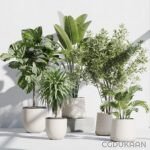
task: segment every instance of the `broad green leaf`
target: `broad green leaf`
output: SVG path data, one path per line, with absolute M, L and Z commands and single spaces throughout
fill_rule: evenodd
M 56 31 L 58 37 L 60 41 L 60 42 L 65 49 L 71 50 L 72 48 L 72 44 L 68 36 L 64 30 L 58 25 L 55 25 L 54 27 Z
M 89 27 L 89 26 L 91 22 L 92 21 L 89 21 L 83 24 L 78 24 L 78 28 L 79 38 L 79 42 L 83 39 L 88 27 Z
M 78 29 L 77 24 L 73 17 L 71 16 L 65 16 L 64 19 L 64 27 L 65 31 L 67 34 L 72 43 L 72 44 L 76 44 L 78 41 L 79 36 L 78 33 Z
M 18 84 L 20 88 L 25 89 L 27 85 L 27 83 L 25 79 L 25 76 L 23 75 L 21 75 L 18 80 Z
M 85 21 L 87 17 L 87 14 L 84 14 L 80 15 L 80 16 L 76 18 L 76 22 L 79 24 L 84 24 Z

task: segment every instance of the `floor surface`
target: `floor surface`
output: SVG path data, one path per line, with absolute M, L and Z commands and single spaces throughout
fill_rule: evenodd
M 97 136 L 93 133 L 68 133 L 65 138 L 66 139 L 60 140 L 48 140 L 47 136 L 45 132 L 39 134 L 27 133 L 22 129 L 5 129 L 1 128 L 0 131 L 0 150 L 114 150 L 125 150 L 134 150 L 132 149 L 139 150 L 150 150 L 150 129 L 145 130 L 139 130 L 137 139 L 131 147 L 130 143 L 126 143 L 111 142 L 109 137 L 105 136 Z M 121 145 L 124 144 L 123 146 Z

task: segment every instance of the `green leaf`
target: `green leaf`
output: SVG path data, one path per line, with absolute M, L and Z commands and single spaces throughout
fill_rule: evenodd
M 34 41 L 34 30 L 32 29 L 25 29 L 23 30 L 22 31 L 22 39 L 25 41 Z
M 0 55 L 0 59 L 4 61 L 7 61 L 11 59 L 12 57 L 13 56 L 8 53 L 3 53 Z
M 40 26 L 34 29 L 26 29 L 22 30 L 22 37 L 23 41 L 28 43 L 33 44 L 34 42 L 37 43 L 41 41 L 42 33 L 42 27 Z
M 143 107 L 147 113 L 148 112 L 149 112 L 150 109 L 148 105 L 145 101 L 139 100 L 137 100 L 132 102 L 128 105 L 132 105 L 130 106 L 134 108 L 135 107 Z
M 87 14 L 84 14 L 80 15 L 80 16 L 76 18 L 76 22 L 79 24 L 84 24 L 85 21 L 87 17 Z
M 36 64 L 34 62 L 32 65 L 32 72 L 36 75 L 38 71 L 37 68 Z
M 89 27 L 89 26 L 91 22 L 92 21 L 90 21 L 86 22 L 86 23 L 82 25 L 83 24 L 78 24 L 78 28 L 79 38 L 79 42 L 83 39 L 88 27 Z
M 18 80 L 18 84 L 20 88 L 25 89 L 27 85 L 27 83 L 25 79 L 25 76 L 23 75 L 21 75 Z
M 35 27 L 35 31 L 37 35 L 36 36 L 36 37 L 41 38 L 42 34 L 42 27 L 40 26 L 36 28 Z
M 13 69 L 18 69 L 20 67 L 20 63 L 16 61 L 11 61 L 13 62 L 9 62 L 9 67 Z
M 72 16 L 65 16 L 64 19 L 64 27 L 65 31 L 67 34 L 69 38 L 72 43 L 72 44 L 76 44 L 78 41 L 79 35 L 78 34 L 78 30 L 76 22 Z
M 68 36 L 64 30 L 58 25 L 55 25 L 54 27 L 56 31 L 58 37 L 62 45 L 65 49 L 71 50 L 72 48 L 72 44 Z

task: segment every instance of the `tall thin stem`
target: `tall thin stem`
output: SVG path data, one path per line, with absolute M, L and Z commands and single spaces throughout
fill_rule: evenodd
M 33 102 L 33 107 L 37 106 L 36 105 L 35 96 L 35 85 L 33 83 L 33 100 L 32 98 Z

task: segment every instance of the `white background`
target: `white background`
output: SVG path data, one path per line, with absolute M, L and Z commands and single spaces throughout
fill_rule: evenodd
M 0 52 L 6 52 L 10 44 L 21 38 L 21 29 L 30 28 L 34 28 L 40 25 L 43 26 L 44 34 L 50 34 L 54 32 L 53 24 L 60 23 L 59 16 L 60 12 L 66 15 L 71 15 L 75 17 L 83 13 L 88 13 L 88 19 L 93 21 L 89 29 L 95 32 L 99 31 L 102 28 L 104 28 L 111 32 L 113 31 L 111 30 L 117 28 L 119 24 L 124 23 L 129 32 L 129 40 L 134 41 L 146 33 L 150 30 L 150 0 L 53 0 L 55 1 L 49 0 L 0 0 Z M 15 84 L 16 80 L 16 72 L 8 68 L 6 63 L 0 61 L 0 127 L 22 127 L 21 116 L 21 111 L 22 105 L 27 105 L 27 100 L 30 100 L 30 95 L 27 95 Z M 86 102 L 87 116 L 91 116 L 95 118 L 97 110 L 99 111 L 100 100 L 96 89 L 92 85 L 81 87 L 79 95 L 86 97 Z M 148 68 L 148 72 L 143 75 L 142 78 L 141 83 L 143 87 L 143 91 L 136 96 L 138 99 L 141 98 L 147 101 L 150 101 L 150 72 Z M 150 122 L 149 115 L 147 115 L 142 111 L 136 115 L 137 126 L 141 128 L 148 127 Z M 150 47 L 149 40 L 142 45 L 147 49 Z

